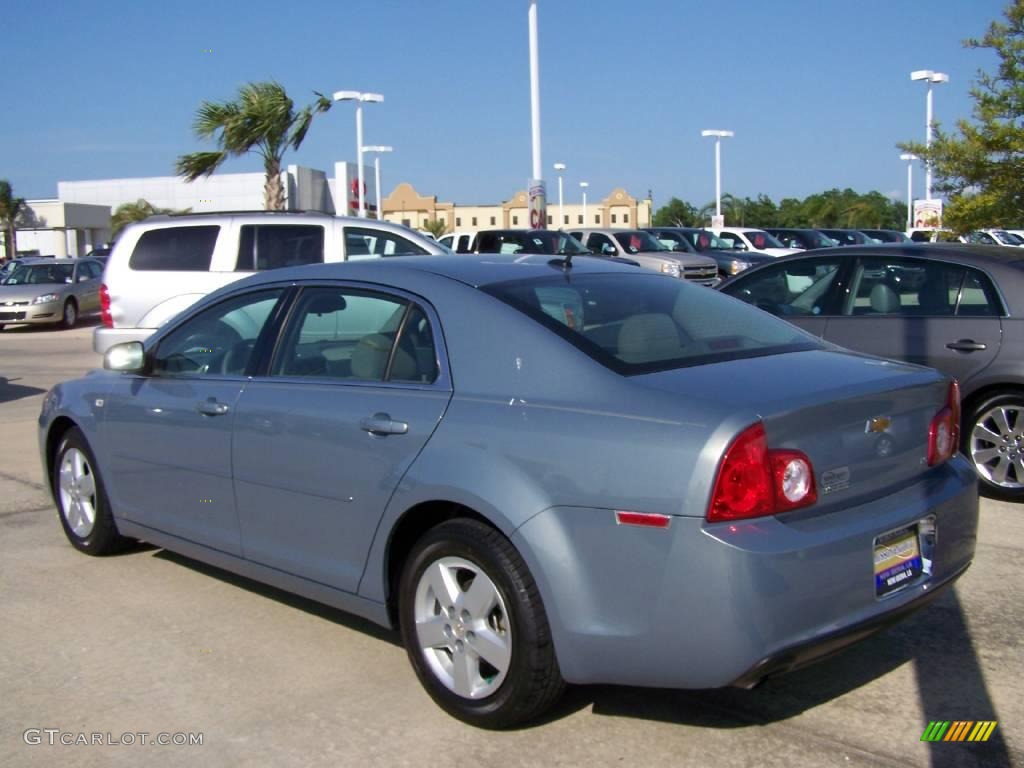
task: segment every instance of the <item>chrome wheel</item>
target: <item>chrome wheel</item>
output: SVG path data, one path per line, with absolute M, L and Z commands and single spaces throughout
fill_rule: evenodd
M 80 538 L 84 539 L 92 533 L 95 524 L 97 503 L 95 476 L 84 453 L 77 448 L 71 447 L 63 455 L 59 470 L 59 491 L 61 512 L 72 532 Z
M 970 456 L 980 476 L 993 485 L 1009 490 L 1024 489 L 1024 404 L 1001 404 L 990 408 L 979 415 L 974 424 L 969 441 Z
M 512 657 L 512 635 L 508 611 L 497 587 L 480 566 L 459 557 L 445 557 L 431 563 L 422 574 L 417 585 L 414 601 L 415 630 L 420 652 L 437 679 L 458 696 L 468 699 L 479 699 L 489 696 L 501 686 L 510 668 Z

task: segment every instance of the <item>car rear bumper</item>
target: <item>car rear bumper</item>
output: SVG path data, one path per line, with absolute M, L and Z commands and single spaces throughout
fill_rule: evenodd
M 668 530 L 615 525 L 613 510 L 558 507 L 546 510 L 525 523 L 513 537 L 538 582 L 548 616 L 562 673 L 568 681 L 680 688 L 704 688 L 753 684 L 765 676 L 799 666 L 854 642 L 915 610 L 964 572 L 972 560 L 976 541 L 978 505 L 977 479 L 966 460 L 960 457 L 928 472 L 921 481 L 888 496 L 823 515 L 808 511 L 738 523 L 709 525 L 699 517 L 674 517 Z M 884 597 L 875 597 L 874 538 L 934 516 L 936 531 L 931 573 Z
M 102 355 L 111 347 L 119 343 L 134 341 L 144 341 L 157 329 L 153 328 L 119 328 L 97 327 L 93 333 L 93 348 L 95 352 Z

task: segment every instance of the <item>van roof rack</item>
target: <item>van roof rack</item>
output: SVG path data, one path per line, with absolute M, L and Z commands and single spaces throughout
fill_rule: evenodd
M 292 215 L 296 214 L 313 217 L 332 217 L 336 215 L 323 211 L 295 210 L 287 210 L 283 211 L 250 209 L 248 210 L 223 210 L 213 211 L 157 213 L 146 218 L 153 219 L 166 219 L 195 216 L 199 217 L 225 215 Z

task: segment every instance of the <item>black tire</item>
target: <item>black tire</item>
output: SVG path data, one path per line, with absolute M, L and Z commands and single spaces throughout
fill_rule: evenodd
M 508 728 L 538 717 L 558 700 L 565 686 L 559 670 L 547 618 L 538 589 L 525 563 L 511 542 L 498 531 L 476 520 L 454 519 L 432 528 L 416 543 L 405 564 L 400 580 L 399 603 L 401 630 L 410 661 L 420 681 L 434 701 L 451 715 L 472 725 L 492 729 Z M 479 698 L 472 698 L 455 693 L 437 672 L 428 655 L 441 659 L 441 653 L 451 656 L 454 670 L 455 647 L 442 651 L 421 647 L 416 620 L 416 600 L 425 572 L 442 562 L 464 561 L 479 569 L 490 581 L 500 597 L 500 626 L 510 638 L 510 656 L 505 673 L 495 671 L 491 679 L 501 679 L 493 690 Z M 488 670 L 494 670 L 482 656 L 477 659 L 478 676 L 488 685 Z M 479 642 L 473 631 L 464 632 L 467 657 L 470 653 L 469 643 Z M 460 631 L 477 626 L 459 622 Z
M 1003 390 L 987 397 L 965 411 L 962 426 L 961 449 L 975 467 L 980 481 L 980 491 L 988 497 L 1016 502 L 1024 501 L 1024 393 Z M 998 452 L 990 460 L 984 460 L 994 451 Z M 986 433 L 992 433 L 992 438 L 985 437 Z M 999 428 L 1004 423 L 1008 429 Z
M 134 541 L 120 535 L 112 515 L 102 479 L 99 473 L 95 457 L 81 431 L 77 427 L 69 430 L 62 439 L 56 453 L 51 476 L 51 485 L 60 521 L 70 543 L 80 551 L 93 556 L 109 555 L 123 550 L 131 545 Z M 79 476 L 81 482 L 62 486 L 62 470 L 69 472 L 66 484 L 76 472 L 76 463 L 81 460 Z M 92 522 L 88 521 L 88 510 L 92 510 Z
M 77 324 L 78 316 L 78 309 L 77 304 L 73 299 L 69 299 L 64 304 L 62 311 L 62 317 L 60 323 L 62 328 L 67 329 L 71 329 Z

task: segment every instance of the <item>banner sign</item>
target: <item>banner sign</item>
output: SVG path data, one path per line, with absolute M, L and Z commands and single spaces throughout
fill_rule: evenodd
M 530 226 L 531 229 L 546 229 L 547 225 L 546 200 L 546 193 L 544 181 L 539 179 L 531 179 L 528 184 L 528 191 Z
M 942 228 L 942 222 L 943 204 L 941 200 L 935 199 L 930 200 L 915 200 L 913 204 L 913 219 L 915 228 Z

